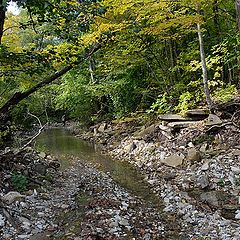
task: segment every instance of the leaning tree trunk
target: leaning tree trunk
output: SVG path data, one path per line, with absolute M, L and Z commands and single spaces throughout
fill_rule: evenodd
M 209 109 L 213 108 L 212 107 L 212 100 L 211 100 L 209 88 L 208 83 L 207 68 L 206 64 L 206 60 L 204 50 L 203 38 L 202 36 L 201 27 L 199 23 L 197 24 L 198 36 L 199 40 L 200 54 L 202 66 L 202 72 L 203 80 L 204 92 L 206 97 L 206 101 L 208 105 Z
M 0 44 L 2 43 L 2 39 L 4 27 L 5 17 L 5 9 L 3 5 L 3 0 L 0 0 Z
M 51 83 L 71 70 L 76 65 L 81 63 L 82 62 L 77 62 L 65 67 L 61 70 L 46 78 L 28 90 L 24 92 L 16 92 L 0 109 L 0 124 L 4 124 L 9 119 L 10 111 L 11 109 L 17 105 L 23 100 L 25 99 L 33 93 L 37 91 L 43 87 Z M 86 55 L 82 60 L 82 61 L 90 58 L 97 50 L 101 48 L 101 44 L 96 44 Z

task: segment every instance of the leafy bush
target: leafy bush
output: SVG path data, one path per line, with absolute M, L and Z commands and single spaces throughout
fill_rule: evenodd
M 237 93 L 237 90 L 235 86 L 236 85 L 230 85 L 230 84 L 224 87 L 218 88 L 217 88 L 214 93 L 213 98 L 213 100 L 217 101 L 226 102 L 232 99 L 234 95 L 238 94 Z
M 28 182 L 27 177 L 21 174 L 14 174 L 11 178 L 12 183 L 15 190 L 20 191 L 26 191 L 28 186 Z
M 169 111 L 170 111 L 171 107 L 168 102 L 168 100 L 166 94 L 164 93 L 163 95 L 159 95 L 159 96 L 156 101 L 157 102 L 154 102 L 151 106 L 149 110 L 147 110 L 147 113 L 155 113 L 153 112 L 161 113 L 165 113 Z

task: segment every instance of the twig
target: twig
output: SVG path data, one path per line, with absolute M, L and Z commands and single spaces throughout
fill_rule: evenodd
M 25 144 L 20 148 L 20 152 L 21 151 L 29 145 L 40 135 L 42 131 L 48 123 L 48 122 L 45 124 L 43 126 L 39 118 L 36 116 L 30 113 L 28 109 L 28 113 L 27 111 L 28 115 L 29 115 L 37 119 L 38 122 L 40 127 L 37 133 Z

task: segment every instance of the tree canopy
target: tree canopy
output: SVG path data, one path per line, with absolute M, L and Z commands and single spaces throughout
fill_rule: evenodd
M 10 1 L 0 0 L 0 113 L 3 119 L 11 114 L 17 120 L 26 113 L 26 109 L 30 109 L 43 117 L 46 111 L 54 115 L 66 113 L 70 117 L 86 122 L 121 117 L 141 110 L 149 114 L 171 111 L 183 111 L 189 108 L 205 104 L 205 93 L 202 84 L 202 77 L 203 55 L 205 63 L 205 82 L 208 88 L 209 96 L 214 101 L 225 101 L 237 93 L 239 85 L 239 1 L 221 0 L 190 0 L 168 1 L 134 0 L 104 0 L 100 1 L 92 0 L 50 0 L 46 1 L 26 0 L 14 0 L 22 11 L 17 16 L 7 12 L 7 6 Z M 200 56 L 198 35 L 201 36 L 200 47 L 206 53 Z

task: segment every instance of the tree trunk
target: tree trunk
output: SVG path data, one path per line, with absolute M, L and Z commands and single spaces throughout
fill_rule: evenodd
M 0 44 L 2 44 L 2 39 L 4 27 L 5 17 L 5 9 L 3 5 L 3 0 L 0 0 Z
M 62 76 L 71 70 L 76 64 L 80 64 L 80 62 L 78 62 L 65 67 L 61 70 L 52 75 L 51 75 L 28 90 L 24 92 L 16 92 L 0 109 L 0 120 L 1 124 L 5 123 L 7 118 L 8 120 L 9 118 L 9 114 L 11 109 L 14 107 L 24 99 L 28 98 L 27 97 L 41 88 L 51 83 L 55 80 Z M 94 48 L 90 51 L 82 61 L 90 58 L 97 50 L 101 48 L 101 46 L 100 44 L 96 44 Z
M 236 5 L 236 16 L 237 28 L 239 32 L 240 30 L 240 0 L 236 0 L 235 7 Z
M 204 50 L 203 39 L 201 29 L 201 27 L 199 23 L 197 24 L 198 36 L 199 40 L 200 54 L 202 65 L 202 70 L 203 82 L 204 90 L 206 98 L 206 101 L 208 105 L 209 109 L 213 108 L 212 107 L 212 101 L 210 95 L 210 93 L 208 85 L 208 80 L 207 71 L 206 60 Z

